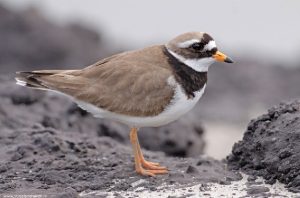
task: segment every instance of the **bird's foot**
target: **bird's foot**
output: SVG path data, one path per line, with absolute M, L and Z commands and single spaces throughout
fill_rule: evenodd
M 138 140 L 137 134 L 137 130 L 136 128 L 132 128 L 130 132 L 130 139 L 133 146 L 134 155 L 135 163 L 135 168 L 137 173 L 144 176 L 154 176 L 160 174 L 167 174 L 168 172 L 167 168 L 159 165 L 159 163 L 157 163 L 146 161 L 142 153 Z
M 145 159 L 141 159 L 141 164 L 145 169 L 150 170 L 165 170 L 167 174 L 168 171 L 166 167 L 162 166 L 161 167 L 159 163 L 158 163 L 146 161 Z
M 146 161 L 144 158 L 141 158 L 140 161 L 140 165 L 137 169 L 136 167 L 136 172 L 142 175 L 147 176 L 153 176 L 160 174 L 167 174 L 168 172 L 167 168 L 163 166 L 159 166 L 161 165 L 158 163 Z
M 167 174 L 168 172 L 168 170 L 166 169 L 145 169 L 142 167 L 138 167 L 140 168 L 136 168 L 136 172 L 141 175 L 146 176 L 151 176 L 153 177 L 159 174 Z

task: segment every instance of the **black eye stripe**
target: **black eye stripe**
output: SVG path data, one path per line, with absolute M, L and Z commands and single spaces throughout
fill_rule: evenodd
M 210 57 L 216 53 L 217 52 L 217 48 L 215 47 L 210 50 L 204 52 L 205 56 L 204 54 L 204 57 Z
M 198 42 L 197 43 L 193 43 L 190 47 L 190 48 L 194 48 L 193 49 L 198 51 L 203 49 L 205 45 L 202 44 L 204 43 Z
M 218 51 L 216 47 L 208 51 L 202 51 L 197 53 L 197 58 L 202 58 L 211 57 Z
M 207 52 L 209 52 L 213 54 L 214 54 L 218 51 L 216 47 L 212 48 L 212 49 Z
M 196 51 L 200 51 L 203 50 L 206 45 L 211 41 L 213 41 L 213 38 L 209 35 L 205 33 L 203 35 L 203 39 L 202 37 L 201 42 L 197 42 L 190 45 L 189 48 L 190 48 Z M 204 53 L 210 54 L 214 54 L 216 51 L 216 49 L 214 48 L 210 50 L 210 52 L 205 51 L 205 52 L 202 53 L 206 54 Z
M 216 53 L 218 51 L 216 47 L 215 47 L 210 50 L 204 51 L 202 51 L 205 45 L 201 44 L 201 46 L 200 48 L 200 45 L 195 45 L 196 43 L 195 43 L 191 45 L 190 48 L 191 48 L 197 52 L 198 56 L 203 58 L 206 57 L 210 57 Z M 201 43 L 197 43 L 198 44 L 199 44 Z

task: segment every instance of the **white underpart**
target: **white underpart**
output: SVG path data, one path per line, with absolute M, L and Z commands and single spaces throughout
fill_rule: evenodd
M 208 42 L 209 43 L 205 45 L 203 49 L 205 51 L 209 51 L 216 47 L 216 44 L 214 40 L 212 40 Z
M 175 92 L 174 96 L 170 103 L 163 112 L 156 116 L 142 117 L 131 116 L 123 115 L 107 111 L 90 104 L 81 101 L 77 101 L 77 103 L 80 107 L 93 114 L 95 117 L 106 118 L 121 122 L 131 127 L 155 127 L 167 124 L 178 119 L 180 117 L 190 111 L 195 105 L 204 93 L 205 88 L 206 84 L 200 91 L 194 92 L 195 97 L 191 99 L 188 99 L 183 90 L 181 86 L 175 81 L 173 77 L 168 77 L 168 83 L 172 86 L 174 86 Z
M 197 39 L 190 39 L 192 40 L 188 40 L 177 44 L 178 47 L 181 48 L 187 48 L 191 46 L 191 45 L 195 43 L 199 43 L 200 41 Z
M 200 72 L 207 72 L 210 65 L 214 63 L 215 61 L 215 59 L 211 57 L 208 57 L 196 59 L 187 59 L 180 55 L 176 53 L 169 49 L 168 48 L 169 53 L 170 53 L 181 62 L 195 70 L 195 71 Z

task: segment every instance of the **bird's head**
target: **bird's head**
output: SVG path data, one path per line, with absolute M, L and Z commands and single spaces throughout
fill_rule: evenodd
M 216 61 L 229 63 L 233 63 L 233 60 L 224 54 L 219 51 L 213 38 L 209 34 L 201 32 L 190 32 L 178 36 L 170 41 L 165 45 L 169 52 L 176 58 L 180 61 L 191 67 L 197 71 L 207 71 L 209 66 Z

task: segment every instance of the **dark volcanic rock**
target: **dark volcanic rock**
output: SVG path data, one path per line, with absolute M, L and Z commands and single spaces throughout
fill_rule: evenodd
M 139 134 L 141 144 L 144 148 L 155 151 L 164 151 L 167 155 L 174 156 L 184 157 L 189 156 L 197 156 L 202 153 L 205 145 L 203 138 L 204 131 L 200 122 L 194 122 L 188 118 L 184 117 L 177 121 L 161 127 L 157 128 L 142 128 Z
M 255 120 L 251 121 L 244 136 L 243 140 L 235 144 L 231 155 L 227 157 L 230 168 L 238 169 L 240 168 L 251 175 L 263 176 L 267 181 L 267 183 L 273 184 L 278 180 L 286 185 L 291 191 L 300 192 L 300 113 L 300 101 L 295 101 L 290 103 L 283 103 L 269 110 L 268 113 L 261 116 Z
M 269 188 L 261 186 L 253 186 L 247 189 L 247 194 L 251 196 L 252 195 L 256 194 L 260 194 L 261 197 L 261 194 L 265 192 L 269 192 L 270 191 Z

